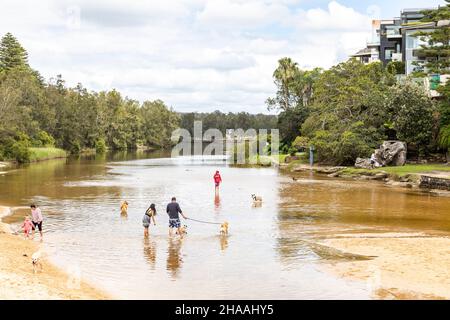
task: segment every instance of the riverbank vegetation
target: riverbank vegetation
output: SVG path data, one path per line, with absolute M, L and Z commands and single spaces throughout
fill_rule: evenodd
M 63 152 L 52 147 L 56 147 L 76 154 L 85 149 L 94 149 L 102 153 L 108 149 L 119 150 L 134 149 L 141 145 L 162 148 L 169 146 L 172 130 L 178 127 L 180 119 L 178 115 L 161 101 L 146 101 L 141 104 L 137 101 L 124 97 L 116 90 L 99 92 L 89 91 L 80 84 L 72 88 L 67 87 L 61 76 L 45 81 L 38 72 L 29 66 L 27 53 L 13 35 L 9 33 L 2 38 L 0 45 L 0 159 L 26 162 L 52 156 L 61 157 Z M 39 150 L 30 148 L 37 147 L 53 148 Z
M 61 149 L 53 147 L 48 147 L 46 148 L 29 148 L 30 154 L 29 161 L 31 162 L 35 162 L 47 160 L 51 159 L 66 158 L 67 156 L 67 152 Z
M 424 157 L 434 152 L 445 153 L 450 147 L 450 82 L 442 83 L 438 89 L 441 95 L 438 99 L 432 99 L 423 84 L 418 84 L 412 77 L 402 81 L 397 80 L 398 68 L 393 68 L 392 64 L 385 66 L 377 62 L 365 65 L 355 60 L 350 60 L 326 70 L 315 69 L 311 71 L 301 70 L 291 58 L 282 58 L 273 76 L 277 91 L 276 95 L 267 100 L 268 108 L 279 110 L 278 124 L 282 140 L 282 152 L 292 153 L 315 146 L 316 160 L 322 163 L 336 165 L 352 165 L 357 157 L 368 157 L 385 140 L 401 140 L 406 142 L 408 146 L 409 156 Z M 450 58 L 449 51 L 450 29 L 446 26 L 424 34 L 417 34 L 417 37 L 427 37 L 429 44 L 422 47 L 423 53 L 432 58 L 426 67 L 423 76 L 433 73 L 450 74 Z M 424 21 L 436 21 L 450 18 L 449 4 L 436 10 L 426 11 Z
M 378 168 L 370 170 L 371 174 L 380 173 L 384 172 L 391 175 L 395 175 L 400 177 L 412 174 L 425 174 L 440 173 L 445 172 L 450 174 L 450 167 L 443 164 L 427 164 L 409 165 L 398 167 L 390 167 Z M 341 170 L 342 173 L 350 175 L 364 175 L 370 171 L 366 169 L 346 168 Z

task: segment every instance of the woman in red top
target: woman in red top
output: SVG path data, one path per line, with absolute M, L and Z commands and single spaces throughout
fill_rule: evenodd
M 220 175 L 219 171 L 216 171 L 216 172 L 213 178 L 214 178 L 215 186 L 215 191 L 217 195 L 218 191 L 220 184 L 222 181 L 221 175 Z

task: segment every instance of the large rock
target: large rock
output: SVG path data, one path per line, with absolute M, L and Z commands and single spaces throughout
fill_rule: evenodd
M 372 169 L 373 167 L 369 158 L 357 158 L 355 163 L 355 167 L 361 169 Z
M 407 148 L 406 143 L 399 141 L 385 141 L 379 149 L 375 150 L 374 155 L 375 163 L 372 163 L 371 159 L 356 158 L 355 166 L 356 168 L 371 169 L 375 167 L 386 166 L 402 166 L 406 164 Z
M 402 166 L 406 164 L 407 148 L 406 143 L 399 141 L 385 141 L 379 149 L 375 150 L 375 157 L 378 163 L 379 163 L 383 166 Z

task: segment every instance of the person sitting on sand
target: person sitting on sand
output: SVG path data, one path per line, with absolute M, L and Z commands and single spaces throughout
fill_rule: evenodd
M 184 219 L 188 219 L 187 218 L 183 213 L 178 203 L 177 202 L 175 197 L 171 198 L 171 203 L 168 204 L 167 207 L 166 211 L 169 216 L 169 236 L 172 236 L 172 232 L 174 228 L 178 228 L 178 233 L 182 239 L 183 233 L 181 229 L 181 224 L 179 216 L 180 213 Z
M 36 227 L 39 230 L 41 239 L 43 238 L 42 223 L 43 225 L 43 218 L 41 210 L 35 205 L 33 204 L 29 207 L 31 207 L 31 212 L 33 227 L 33 238 Z
M 156 214 L 156 209 L 155 204 L 152 203 L 145 213 L 143 218 L 144 234 L 145 237 L 148 237 L 149 233 L 149 227 L 151 223 L 152 220 L 154 222 L 152 223 L 156 226 L 155 216 Z
M 23 228 L 25 238 L 29 238 L 32 232 L 33 226 L 33 224 L 30 218 L 30 217 L 26 216 L 22 226 L 22 230 Z

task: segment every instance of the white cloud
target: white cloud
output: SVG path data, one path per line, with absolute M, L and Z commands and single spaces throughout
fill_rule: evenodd
M 272 77 L 278 58 L 290 56 L 304 67 L 329 67 L 364 46 L 370 34 L 370 18 L 367 14 L 358 12 L 335 1 L 331 1 L 326 8 L 302 9 L 303 0 L 200 0 L 142 1 L 110 0 L 73 0 L 65 2 L 54 0 L 31 1 L 27 0 L 3 0 L 0 12 L 0 33 L 11 32 L 16 35 L 29 52 L 30 64 L 48 78 L 61 74 L 70 86 L 80 82 L 89 89 L 100 90 L 118 89 L 127 96 L 141 100 L 161 98 L 177 110 L 214 110 L 220 107 L 224 110 L 258 112 L 265 112 L 264 100 L 275 93 Z
M 368 15 L 360 13 L 351 8 L 342 5 L 335 1 L 331 1 L 328 5 L 327 11 L 321 8 L 307 10 L 307 11 L 300 10 L 296 19 L 298 28 L 308 30 L 317 30 L 329 32 L 330 31 L 365 31 L 370 30 L 371 23 L 371 19 Z

